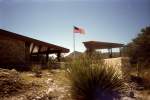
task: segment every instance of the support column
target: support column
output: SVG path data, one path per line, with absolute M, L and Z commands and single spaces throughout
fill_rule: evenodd
M 30 53 L 32 54 L 35 47 L 35 46 L 34 42 L 33 45 L 31 49 L 31 52 Z
M 122 55 L 121 48 L 120 46 L 119 50 L 120 58 Z
M 112 47 L 110 50 L 110 56 L 112 59 L 113 54 L 112 53 Z
M 49 53 L 47 51 L 46 56 L 46 63 L 48 63 L 49 57 Z
M 49 48 L 47 48 L 46 57 L 46 64 L 48 64 L 49 56 Z
M 108 49 L 109 57 L 110 58 L 112 58 L 112 48 L 110 48 Z
M 30 59 L 32 63 L 34 60 L 32 56 L 35 46 L 35 44 L 33 43 L 31 43 L 30 48 L 31 49 L 30 54 Z M 31 45 L 32 45 L 32 46 L 31 47 Z
M 86 52 L 89 57 L 93 56 L 92 55 L 95 51 L 95 49 L 93 48 L 87 48 Z
M 29 64 L 30 62 L 30 44 L 32 43 L 26 42 L 25 43 L 25 60 L 26 64 Z
M 61 53 L 59 51 L 57 54 L 57 59 L 59 63 L 60 61 Z
M 37 57 L 38 62 L 40 62 L 40 55 L 39 54 L 41 50 L 42 46 L 39 46 L 38 50 Z

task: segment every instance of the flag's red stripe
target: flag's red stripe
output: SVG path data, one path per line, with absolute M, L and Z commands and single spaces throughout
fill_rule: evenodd
M 84 29 L 76 27 L 74 27 L 73 32 L 73 33 L 77 33 L 84 34 L 85 33 Z

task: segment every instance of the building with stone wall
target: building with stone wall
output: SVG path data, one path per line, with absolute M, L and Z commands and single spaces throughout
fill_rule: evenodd
M 50 54 L 57 54 L 57 57 L 60 62 L 60 54 L 63 53 L 68 53 L 69 51 L 69 49 L 52 44 L 44 42 L 39 40 L 24 36 L 17 34 L 13 32 L 8 31 L 0 29 L 0 65 L 2 66 L 19 65 L 29 64 L 33 62 L 40 62 L 40 57 L 44 57 L 46 62 L 48 61 L 49 55 Z
M 1 65 L 5 65 L 12 64 L 12 65 L 17 64 L 21 64 L 25 63 L 25 44 L 24 42 L 19 40 L 13 39 L 11 37 L 3 36 L 0 35 L 0 63 Z

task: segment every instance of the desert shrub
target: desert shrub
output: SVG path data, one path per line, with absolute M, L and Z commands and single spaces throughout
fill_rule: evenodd
M 124 81 L 117 72 L 117 71 L 114 70 L 113 67 L 106 65 L 103 62 L 100 55 L 95 55 L 95 53 L 89 56 L 87 55 L 80 56 L 80 57 L 75 59 L 72 63 L 68 64 L 69 67 L 68 67 L 67 71 L 69 78 L 71 82 L 71 89 L 72 97 L 76 100 L 112 100 L 115 98 L 120 98 L 120 97 L 125 89 Z
M 57 59 L 53 58 L 55 57 L 50 57 L 48 61 L 48 66 L 47 64 L 48 68 L 49 70 L 50 68 L 50 70 L 54 68 L 58 68 L 59 66 L 58 62 L 57 64 Z
M 126 52 L 127 51 L 130 58 L 131 63 L 136 64 L 140 64 L 141 66 L 139 67 L 146 68 L 144 67 L 149 68 L 150 66 L 150 51 L 149 53 L 150 49 L 150 26 L 149 26 L 145 28 L 141 30 L 141 31 L 136 38 L 133 39 L 132 42 L 131 42 L 128 44 L 126 50 L 127 48 Z
M 36 77 L 41 77 L 42 74 L 41 67 L 40 65 L 32 65 L 31 67 L 31 71 L 34 72 Z
M 143 84 L 145 89 L 150 89 L 150 72 L 149 74 L 150 70 L 149 68 L 147 69 L 142 70 L 140 75 L 143 80 Z
M 146 76 L 144 78 L 144 88 L 146 89 L 150 89 L 150 78 L 149 80 L 150 76 L 150 75 Z

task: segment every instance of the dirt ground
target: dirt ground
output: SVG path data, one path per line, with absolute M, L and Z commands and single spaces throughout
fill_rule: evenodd
M 36 77 L 33 72 L 24 72 L 20 73 L 20 75 L 28 84 L 32 84 L 32 86 L 24 91 L 21 92 L 14 95 L 13 95 L 6 97 L 0 98 L 0 100 L 71 100 L 69 89 L 70 88 L 69 81 L 64 77 L 65 75 L 65 71 L 63 70 L 59 70 L 60 69 L 56 70 L 50 70 L 52 71 L 47 70 L 43 70 L 42 72 L 42 76 L 40 77 Z
M 28 88 L 24 90 L 13 95 L 7 96 L 2 98 L 1 96 L 0 99 L 1 100 L 72 100 L 71 97 L 70 87 L 70 83 L 67 77 L 65 70 L 61 69 L 53 69 L 51 70 L 42 70 L 42 72 L 41 77 L 36 77 L 34 72 L 19 72 L 20 77 L 24 80 L 26 84 L 30 84 L 31 86 Z M 150 100 L 150 91 L 148 90 L 140 90 L 142 91 L 133 90 L 134 94 L 134 97 L 132 98 L 128 96 L 123 97 L 121 100 Z

